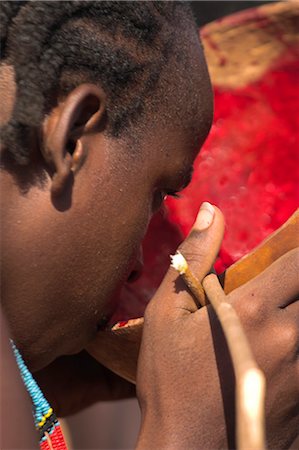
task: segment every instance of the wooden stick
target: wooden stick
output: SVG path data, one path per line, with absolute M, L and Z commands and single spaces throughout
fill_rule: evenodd
M 234 368 L 236 379 L 236 399 L 237 421 L 237 446 L 239 450 L 261 450 L 266 448 L 265 438 L 264 402 L 265 396 L 265 377 L 262 371 L 258 367 L 255 361 L 241 323 L 234 309 L 231 304 L 227 302 L 225 294 L 215 274 L 209 274 L 203 281 L 203 287 L 219 319 L 228 344 Z
M 262 371 L 258 367 L 255 361 L 241 323 L 232 305 L 227 302 L 225 294 L 219 282 L 218 277 L 214 274 L 210 274 L 204 278 L 202 283 L 203 289 L 199 281 L 192 273 L 188 266 L 187 262 L 181 253 L 177 253 L 172 259 L 172 265 L 181 275 L 189 288 L 202 304 L 202 291 L 204 290 L 218 317 L 225 335 L 232 360 L 236 378 L 237 442 L 237 448 L 240 450 L 262 450 L 266 448 L 265 439 L 264 401 L 265 397 L 265 377 Z
M 206 306 L 208 302 L 207 301 L 205 293 L 203 288 L 197 277 L 194 276 L 190 269 L 186 260 L 182 254 L 178 250 L 175 255 L 170 255 L 171 263 L 171 267 L 178 271 L 184 280 L 186 284 L 192 293 L 199 302 L 201 306 Z

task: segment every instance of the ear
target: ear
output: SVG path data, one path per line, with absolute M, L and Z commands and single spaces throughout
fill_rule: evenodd
M 52 195 L 59 195 L 63 192 L 74 173 L 81 167 L 87 155 L 87 148 L 84 148 L 83 140 L 85 135 L 99 128 L 105 122 L 106 102 L 106 97 L 104 91 L 93 84 L 82 84 L 75 89 L 67 96 L 65 100 L 52 110 L 43 123 L 43 134 L 42 153 L 45 160 L 50 166 L 53 171 L 51 190 Z

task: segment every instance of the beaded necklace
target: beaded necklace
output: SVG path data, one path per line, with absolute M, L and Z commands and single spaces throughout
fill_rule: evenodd
M 35 426 L 38 431 L 40 439 L 39 442 L 41 450 L 67 450 L 67 448 L 62 432 L 60 424 L 50 405 L 44 396 L 41 390 L 28 369 L 21 355 L 11 339 L 11 344 L 19 370 L 27 391 L 30 395 L 33 407 L 33 414 Z

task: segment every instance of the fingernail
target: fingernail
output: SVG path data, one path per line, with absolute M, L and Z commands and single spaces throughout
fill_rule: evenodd
M 194 225 L 194 228 L 200 231 L 207 230 L 205 229 L 209 228 L 213 221 L 215 213 L 215 209 L 214 208 L 211 204 L 207 202 L 203 202 L 201 206 Z

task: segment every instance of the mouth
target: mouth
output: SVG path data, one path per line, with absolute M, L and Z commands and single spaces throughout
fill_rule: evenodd
M 129 320 L 134 318 L 141 317 L 144 315 L 145 308 L 150 300 L 154 295 L 158 286 L 157 286 L 144 274 L 133 283 L 130 278 L 128 280 L 114 298 L 112 302 L 115 306 L 111 313 L 105 314 L 102 315 L 96 324 L 96 332 L 110 330 L 116 323 L 119 326 L 124 325 Z
M 98 322 L 96 325 L 96 329 L 97 333 L 98 331 L 102 331 L 106 329 L 108 324 L 109 324 L 109 318 L 105 316 L 102 316 L 102 317 Z
M 116 306 L 114 313 L 108 318 L 103 318 L 99 323 L 99 330 L 110 328 L 117 323 L 120 323 L 143 316 L 146 307 L 161 283 L 170 264 L 169 254 L 173 254 L 183 238 L 178 226 L 173 224 L 165 213 L 165 210 L 160 210 L 152 219 L 150 223 L 142 245 L 144 265 L 141 275 L 136 276 L 134 268 L 119 292 L 113 300 L 113 302 Z

